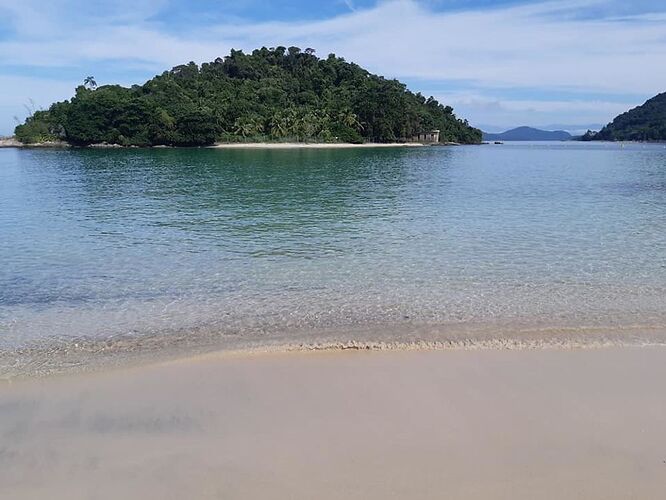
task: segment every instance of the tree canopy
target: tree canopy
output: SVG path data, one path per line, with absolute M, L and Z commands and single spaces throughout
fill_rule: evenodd
M 648 100 L 644 104 L 619 115 L 610 123 L 596 133 L 589 131 L 583 136 L 582 140 L 632 141 L 666 141 L 666 91 Z
M 442 105 L 433 98 L 409 91 L 401 82 L 372 74 L 355 64 L 332 54 L 321 60 L 310 47 L 303 51 L 296 47 L 264 48 L 247 54 L 235 49 L 227 56 L 199 66 L 193 62 L 175 67 L 140 85 L 128 88 L 117 85 L 97 85 L 93 77 L 87 77 L 71 100 L 55 103 L 47 110 L 37 111 L 15 130 L 16 138 L 25 143 L 59 140 L 82 146 L 97 143 L 144 146 L 159 145 L 188 146 L 208 145 L 220 141 L 270 140 L 274 141 L 375 142 L 403 141 L 421 132 L 439 128 L 441 141 L 476 143 L 481 142 L 481 132 L 455 116 L 451 107 Z

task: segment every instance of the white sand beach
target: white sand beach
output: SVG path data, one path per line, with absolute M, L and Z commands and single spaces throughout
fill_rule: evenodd
M 425 147 L 424 143 L 364 143 L 360 144 L 344 143 L 302 143 L 298 142 L 282 143 L 275 143 L 263 142 L 261 143 L 218 143 L 210 147 L 214 148 L 229 149 L 323 149 L 343 149 L 366 148 L 385 148 L 408 147 Z
M 259 499 L 553 499 L 657 499 L 666 491 L 666 349 L 658 347 L 569 350 L 485 350 L 298 353 L 251 355 L 215 355 L 100 373 L 6 383 L 0 387 L 0 480 L 3 498 L 12 499 Z

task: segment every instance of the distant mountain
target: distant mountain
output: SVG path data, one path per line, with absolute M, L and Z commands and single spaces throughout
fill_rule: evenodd
M 530 127 L 542 130 L 549 131 L 562 130 L 568 132 L 573 136 L 582 135 L 588 130 L 597 131 L 601 130 L 604 126 L 604 124 L 596 123 L 561 123 L 535 124 L 529 125 Z M 510 125 L 498 125 L 475 123 L 474 126 L 488 133 L 501 133 L 514 127 Z
M 569 132 L 573 136 L 579 136 L 584 134 L 587 130 L 598 131 L 603 128 L 604 124 L 594 123 L 566 124 L 558 123 L 539 126 L 534 127 L 544 130 L 563 130 Z
M 582 140 L 632 141 L 666 141 L 666 91 L 648 100 L 644 104 L 619 115 L 610 123 L 596 133 L 589 131 L 583 136 Z
M 560 141 L 572 139 L 572 135 L 567 132 L 562 130 L 554 131 L 547 131 L 525 126 L 523 126 L 500 133 L 483 133 L 483 140 L 490 141 Z

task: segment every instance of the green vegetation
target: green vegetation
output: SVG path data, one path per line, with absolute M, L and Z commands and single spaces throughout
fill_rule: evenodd
M 233 50 L 229 56 L 199 66 L 194 63 L 175 67 L 145 83 L 127 88 L 116 85 L 98 86 L 92 76 L 87 77 L 71 100 L 53 104 L 48 110 L 34 112 L 15 132 L 17 139 L 25 143 L 59 140 L 82 146 L 97 143 L 145 146 L 156 145 L 192 146 L 208 145 L 218 141 L 271 141 L 380 142 L 403 141 L 421 132 L 440 128 L 440 140 L 467 143 L 481 142 L 481 132 L 455 116 L 451 107 L 441 105 L 434 99 L 410 92 L 402 83 L 371 74 L 359 66 L 332 55 L 320 60 L 311 49 L 277 47 L 258 49 L 249 54 Z
M 666 141 L 666 93 L 661 93 L 647 101 L 642 105 L 620 115 L 598 132 L 589 131 L 580 139 L 586 141 L 596 140 L 617 141 Z

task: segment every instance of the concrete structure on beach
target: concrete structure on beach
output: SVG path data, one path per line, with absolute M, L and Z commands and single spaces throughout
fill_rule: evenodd
M 435 129 L 427 132 L 421 132 L 414 136 L 410 140 L 411 142 L 432 143 L 439 143 L 440 130 Z

